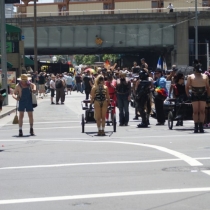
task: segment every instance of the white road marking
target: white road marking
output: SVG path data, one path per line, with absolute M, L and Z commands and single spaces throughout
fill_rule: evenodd
M 76 120 L 78 121 L 55 121 L 41 122 L 34 122 L 34 125 L 39 124 L 50 124 L 65 123 L 81 123 L 81 119 L 80 121 Z M 16 126 L 13 124 L 0 124 L 1 127 L 3 125 L 8 126 Z M 25 125 L 29 125 L 29 123 L 22 123 Z M 77 116 L 76 118 L 78 119 Z
M 19 169 L 25 169 L 42 168 L 47 168 L 62 167 L 77 166 L 81 166 L 98 165 L 104 165 L 121 164 L 126 164 L 143 163 L 150 163 L 163 162 L 178 161 L 182 161 L 179 159 L 164 159 L 160 160 L 153 160 L 135 161 L 122 161 L 104 162 L 98 162 L 82 163 L 78 163 L 62 164 L 46 165 L 42 165 L 26 166 L 8 167 L 4 167 L 0 168 L 0 170 L 4 170 Z
M 36 202 L 40 202 L 59 201 L 69 200 L 88 199 L 102 198 L 115 197 L 127 196 L 146 195 L 153 195 L 175 193 L 185 193 L 204 192 L 210 192 L 210 187 L 205 187 L 201 188 L 194 188 L 174 189 L 170 189 L 156 190 L 136 191 L 123 192 L 107 193 L 94 194 L 78 195 L 61 196 L 51 197 L 30 198 L 21 199 L 1 200 L 0 201 L 0 205 L 11 204 L 29 203 Z
M 121 161 L 103 162 L 99 162 L 81 163 L 76 163 L 60 164 L 42 165 L 24 166 L 6 167 L 4 167 L 0 168 L 0 170 L 5 170 L 22 169 L 26 169 L 43 168 L 52 168 L 63 167 L 80 166 L 100 165 L 105 165 L 122 164 L 131 164 L 148 163 L 153 163 L 166 162 L 181 161 L 181 159 L 159 159 L 157 160 L 151 160 L 133 161 Z M 196 160 L 203 159 L 201 160 L 206 160 L 210 159 L 210 157 L 204 157 L 200 158 L 195 158 Z M 208 171 L 207 172 L 210 176 L 210 171 Z M 204 172 L 203 170 L 202 172 Z
M 204 165 L 198 161 L 197 160 L 179 152 L 163 147 L 155 145 L 145 144 L 129 142 L 110 141 L 99 141 L 83 140 L 79 139 L 81 140 L 70 140 L 71 142 L 75 141 L 74 142 L 94 143 L 108 143 L 129 145 L 139 146 L 152 148 L 169 154 L 174 156 L 184 161 L 190 165 L 193 166 L 199 166 Z M 68 139 L 64 140 L 60 140 L 61 139 L 57 140 L 37 140 L 40 141 L 46 142 L 47 141 L 54 142 L 58 142 L 63 141 L 67 142 L 69 141 Z M 144 135 L 143 138 L 145 138 Z M 33 139 L 34 141 L 36 140 L 34 139 Z M 128 137 L 123 137 L 126 138 Z
M 210 175 L 210 170 L 202 170 L 202 172 L 208 175 Z
M 173 135 L 161 135 L 147 136 L 143 135 L 139 136 L 140 135 L 133 136 L 129 136 L 129 139 L 138 139 L 153 138 L 157 139 L 158 138 L 174 138 L 185 137 L 196 138 L 196 140 L 200 140 L 199 137 L 203 137 L 210 136 L 210 133 L 201 134 L 191 135 L 189 137 L 189 134 L 178 135 L 174 135 L 174 132 Z M 78 137 L 66 138 L 62 138 L 58 140 L 54 139 L 47 140 L 43 139 L 35 139 L 34 137 L 31 137 L 30 140 L 33 138 L 34 141 L 38 140 L 39 141 L 58 141 L 73 140 L 88 140 L 92 138 L 90 137 L 91 138 L 84 137 L 86 138 Z M 128 136 L 120 136 L 116 137 L 112 136 L 111 139 L 128 139 Z M 19 140 L 17 139 L 7 139 L 3 140 L 0 140 L 0 142 L 3 141 L 12 141 L 16 142 Z M 105 137 L 101 137 L 101 139 L 106 140 L 110 140 L 110 137 L 106 136 Z M 0 130 L 2 131 L 6 131 L 17 130 L 19 129 L 10 129 L 6 130 Z M 54 127 L 51 129 L 57 129 L 62 127 Z M 87 128 L 96 127 L 94 126 L 87 126 Z M 109 133 L 114 131 L 108 131 L 107 129 L 106 133 Z M 71 128 L 81 127 L 82 126 L 75 126 Z M 44 128 L 39 128 L 42 129 L 46 129 Z M 67 127 L 65 128 L 69 128 L 71 127 Z M 95 136 L 98 138 L 100 137 Z M 37 129 L 36 127 L 35 129 Z M 21 139 L 20 141 L 22 141 Z

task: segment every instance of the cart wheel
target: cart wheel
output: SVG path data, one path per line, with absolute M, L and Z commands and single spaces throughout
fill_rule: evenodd
M 85 129 L 85 123 L 84 114 L 82 114 L 82 123 L 81 121 L 82 127 L 82 133 L 84 133 Z
M 116 132 L 116 115 L 114 113 L 113 118 L 112 123 L 113 121 L 112 125 L 113 123 L 113 131 Z
M 171 110 L 168 114 L 168 127 L 171 131 L 173 127 L 173 114 Z

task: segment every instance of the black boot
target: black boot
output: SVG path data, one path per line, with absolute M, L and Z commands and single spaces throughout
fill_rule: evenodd
M 33 128 L 30 128 L 30 135 L 33 136 L 35 135 L 34 132 Z
M 200 133 L 204 133 L 203 124 L 204 123 L 199 123 L 199 127 Z
M 198 123 L 195 123 L 194 132 L 194 133 L 198 133 Z
M 148 127 L 147 123 L 143 123 L 142 121 L 142 123 L 137 125 L 138 128 L 147 128 Z
M 23 135 L 22 129 L 19 129 L 19 137 L 22 137 Z

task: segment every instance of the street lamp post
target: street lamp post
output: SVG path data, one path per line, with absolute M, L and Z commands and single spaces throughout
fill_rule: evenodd
M 198 59 L 198 15 L 197 4 L 197 0 L 195 0 L 195 59 Z
M 7 74 L 7 62 L 6 45 L 6 29 L 5 12 L 5 2 L 4 0 L 0 0 L 0 20 L 1 28 L 0 26 L 1 42 L 1 59 L 2 77 L 2 87 L 5 88 L 7 93 L 8 93 Z M 4 100 L 4 105 L 8 105 L 8 94 L 7 94 L 5 99 Z
M 34 72 L 38 71 L 37 60 L 37 13 L 36 0 L 34 0 Z

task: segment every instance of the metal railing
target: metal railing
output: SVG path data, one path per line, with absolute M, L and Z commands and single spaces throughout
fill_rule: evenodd
M 57 16 L 66 16 L 85 15 L 97 15 L 116 14 L 125 14 L 144 13 L 169 13 L 169 10 L 166 8 L 150 8 L 140 9 L 136 8 L 138 9 L 124 9 L 104 10 L 90 10 L 72 11 L 68 11 L 48 12 L 37 12 L 37 17 Z M 7 16 L 6 18 L 15 18 L 32 17 L 35 15 L 32 13 L 13 13 L 15 14 L 10 14 L 9 17 Z M 174 13 L 180 12 L 178 13 L 185 12 L 195 12 L 195 7 L 180 7 L 178 8 L 174 8 Z M 198 11 L 209 11 L 210 13 L 210 7 L 198 7 Z

